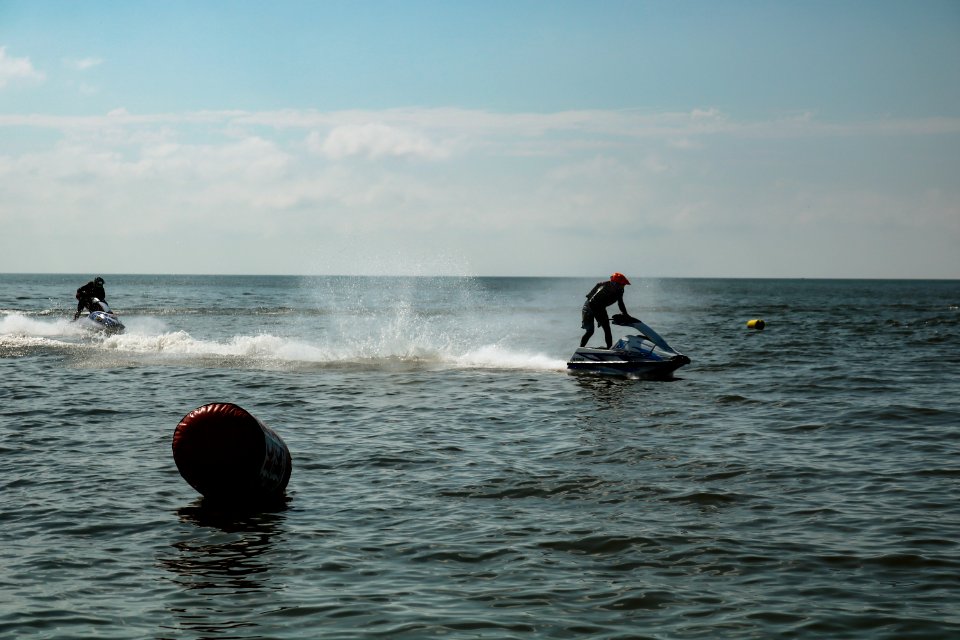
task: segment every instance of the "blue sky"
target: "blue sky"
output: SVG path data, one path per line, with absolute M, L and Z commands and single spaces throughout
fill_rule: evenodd
M 954 2 L 56 2 L 0 2 L 0 272 L 304 273 L 445 273 L 491 275 L 601 275 L 615 270 L 639 276 L 960 277 L 960 3 Z

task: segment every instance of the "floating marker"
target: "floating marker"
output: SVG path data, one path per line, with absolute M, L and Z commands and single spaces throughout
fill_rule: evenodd
M 180 474 L 189 484 L 206 498 L 233 503 L 265 501 L 282 497 L 292 472 L 292 458 L 286 445 L 276 433 L 239 406 L 228 403 L 212 403 L 200 407 L 187 414 L 175 428 L 172 443 L 173 455 Z
M 748 328 L 752 329 L 761 330 L 765 329 L 765 324 L 764 320 L 760 319 L 751 319 L 746 323 Z

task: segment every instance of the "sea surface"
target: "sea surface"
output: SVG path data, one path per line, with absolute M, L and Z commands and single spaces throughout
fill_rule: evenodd
M 0 285 L 0 637 L 61 639 L 574 638 L 960 638 L 960 281 L 637 279 L 626 290 L 626 307 L 693 361 L 666 382 L 569 374 L 565 364 L 580 339 L 580 306 L 597 278 L 289 277 L 6 274 Z M 235 402 L 278 433 L 293 454 L 293 470 L 284 505 L 235 512 L 209 506 L 180 476 L 172 455 L 171 435 L 184 414 L 210 402 Z M 72 323 L 75 289 L 96 275 L 104 276 L 109 302 L 128 328 L 122 336 L 98 337 Z M 766 320 L 763 332 L 745 327 L 753 317 Z

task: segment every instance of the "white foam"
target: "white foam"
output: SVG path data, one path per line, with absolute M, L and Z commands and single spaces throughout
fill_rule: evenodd
M 133 333 L 109 336 L 102 340 L 102 348 L 136 354 L 166 354 L 200 358 L 219 357 L 232 357 L 284 364 L 330 364 L 361 363 L 366 364 L 406 362 L 465 368 L 559 370 L 565 368 L 565 362 L 542 354 L 513 351 L 497 345 L 488 345 L 465 351 L 459 350 L 452 344 L 429 346 L 417 341 L 405 341 L 395 337 L 379 336 L 331 344 L 314 344 L 307 341 L 268 334 L 234 336 L 225 341 L 199 340 L 182 330 L 152 335 Z
M 224 341 L 200 340 L 193 337 L 187 332 L 181 330 L 156 334 L 142 333 L 127 333 L 105 337 L 102 344 L 105 348 L 134 353 L 165 353 L 181 355 L 256 357 L 281 357 L 282 352 L 289 347 L 288 341 L 268 334 L 252 336 L 236 336 Z
M 392 365 L 397 363 L 458 368 L 556 370 L 565 368 L 565 362 L 542 354 L 514 350 L 497 344 L 478 344 L 483 338 L 461 328 L 445 327 L 399 311 L 388 323 L 380 324 L 372 317 L 363 329 L 356 324 L 333 331 L 322 338 L 322 342 L 298 337 L 283 337 L 266 333 L 251 335 L 236 335 L 223 340 L 199 339 L 184 330 L 170 331 L 166 322 L 152 317 L 126 317 L 127 329 L 123 334 L 111 335 L 92 333 L 65 319 L 42 320 L 15 313 L 0 318 L 0 346 L 21 347 L 59 345 L 76 346 L 76 337 L 82 338 L 85 347 L 132 355 L 155 356 L 176 356 L 178 361 L 195 359 L 199 361 L 210 358 L 236 358 L 259 365 L 334 364 Z M 58 337 L 75 338 L 66 342 L 53 339 Z
M 73 335 L 80 335 L 83 329 L 68 320 L 61 318 L 53 320 L 44 320 L 38 319 L 14 312 L 0 318 L 0 336 L 33 337 L 49 337 Z
M 44 337 L 0 334 L 0 349 L 19 349 L 35 347 L 63 346 L 68 343 Z
M 169 324 L 164 320 L 150 316 L 124 316 L 122 320 L 125 326 L 125 333 L 131 334 L 155 335 L 170 331 Z
M 541 354 L 511 351 L 496 345 L 487 345 L 454 358 L 454 362 L 460 366 L 468 368 L 491 368 L 537 370 L 561 370 L 566 368 L 566 362 Z

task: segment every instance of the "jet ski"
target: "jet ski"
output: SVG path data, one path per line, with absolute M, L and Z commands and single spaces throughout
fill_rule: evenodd
M 102 301 L 97 298 L 93 298 L 90 305 L 91 311 L 88 315 L 79 319 L 80 326 L 88 330 L 102 332 L 108 334 L 119 334 L 124 332 L 125 327 L 114 312 L 110 308 L 106 301 Z
M 668 345 L 664 339 L 651 328 L 638 319 L 622 314 L 615 314 L 611 319 L 613 324 L 631 328 L 637 331 L 639 335 L 628 335 L 618 341 L 609 349 L 582 347 L 577 349 L 567 364 L 568 369 L 577 372 L 587 372 L 610 375 L 657 379 L 669 379 L 677 369 L 691 362 L 689 358 Z

